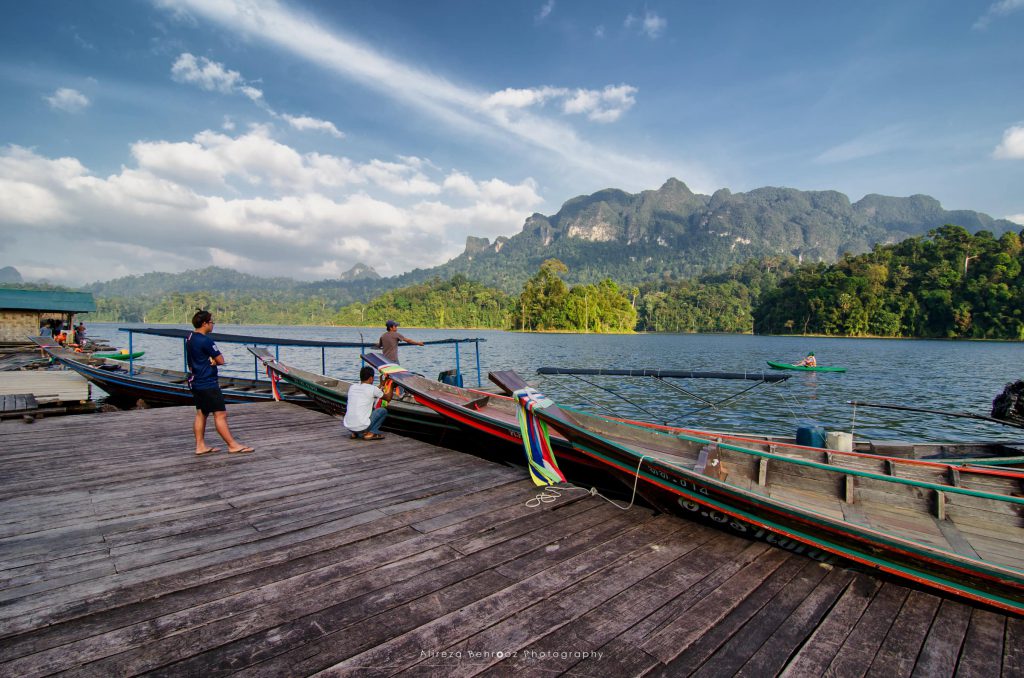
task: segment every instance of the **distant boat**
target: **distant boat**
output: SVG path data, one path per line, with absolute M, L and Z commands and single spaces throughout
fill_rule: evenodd
M 781 362 L 773 361 L 767 361 L 767 363 L 772 369 L 818 372 L 835 372 L 839 373 L 848 371 L 846 367 L 816 366 L 804 366 Z
M 37 337 L 32 340 L 49 355 L 65 367 L 78 373 L 110 395 L 134 402 L 139 399 L 147 401 L 178 405 L 190 405 L 194 403 L 187 372 L 143 366 L 132 366 L 86 353 L 78 353 L 55 344 L 50 337 Z M 260 380 L 220 376 L 219 381 L 226 403 L 266 402 L 274 399 L 272 383 L 268 380 Z M 311 406 L 312 402 L 303 392 L 283 384 L 279 389 L 280 400 Z
M 118 352 L 104 352 L 92 353 L 91 356 L 95 358 L 117 360 L 122 361 L 129 360 L 133 360 L 144 355 L 146 351 L 137 351 L 129 353 L 127 350 L 122 350 Z

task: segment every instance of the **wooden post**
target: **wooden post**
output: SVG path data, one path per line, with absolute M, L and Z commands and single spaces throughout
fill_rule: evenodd
M 940 490 L 935 490 L 935 505 L 936 517 L 940 520 L 945 520 L 945 493 Z
M 959 470 L 954 467 L 949 467 L 949 483 L 955 487 L 961 487 L 960 475 Z

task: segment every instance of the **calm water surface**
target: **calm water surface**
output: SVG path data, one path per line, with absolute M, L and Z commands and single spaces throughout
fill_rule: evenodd
M 849 406 L 848 401 L 865 401 L 988 414 L 993 400 L 1006 383 L 1022 377 L 1021 362 L 1024 346 L 1019 343 L 665 334 L 620 335 L 526 334 L 480 330 L 434 330 L 402 328 L 403 335 L 420 340 L 481 337 L 480 351 L 484 382 L 487 370 L 514 369 L 558 402 L 599 412 L 604 405 L 620 415 L 664 423 L 792 435 L 799 424 L 812 421 L 830 430 L 853 430 L 864 437 L 925 440 L 1024 439 L 1020 430 L 987 423 Z M 693 396 L 646 380 L 605 377 L 589 378 L 598 388 L 571 377 L 541 377 L 535 373 L 540 366 L 684 369 L 759 372 L 767 369 L 766 360 L 796 361 L 813 350 L 820 364 L 848 367 L 846 374 L 796 373 L 787 381 L 774 385 L 761 385 L 715 408 L 706 408 L 699 398 L 717 403 L 746 389 L 753 382 L 710 380 L 667 380 Z M 217 325 L 217 331 L 260 336 L 341 341 L 375 341 L 382 328 Z M 454 366 L 455 352 L 451 346 L 403 347 L 399 350 L 403 366 L 431 377 Z M 183 370 L 182 345 L 180 340 L 134 335 L 133 350 L 145 350 L 144 364 Z M 359 365 L 357 349 L 327 349 L 326 373 L 354 382 Z M 221 372 L 253 378 L 254 359 L 241 345 L 219 345 L 229 363 Z M 320 373 L 323 358 L 320 349 L 282 347 L 281 360 Z M 117 329 L 144 325 L 89 323 L 89 336 L 127 349 L 127 334 Z M 461 345 L 461 364 L 468 386 L 477 383 L 473 344 Z M 648 410 L 644 413 L 600 388 L 612 388 Z

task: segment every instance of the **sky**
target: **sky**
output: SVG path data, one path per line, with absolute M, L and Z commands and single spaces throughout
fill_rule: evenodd
M 531 213 L 554 214 L 567 199 L 612 187 L 634 192 L 657 188 L 674 176 L 699 193 L 773 186 L 844 192 L 854 202 L 867 194 L 935 196 L 946 209 L 971 209 L 1024 224 L 1024 0 L 865 0 L 861 2 L 650 0 L 387 0 L 334 2 L 287 0 L 41 0 L 6 3 L 0 29 L 0 266 L 15 266 L 26 279 L 74 286 L 152 271 L 176 272 L 216 265 L 256 275 L 316 280 L 336 277 L 361 262 L 385 276 L 435 266 L 461 253 L 467 237 L 513 236 Z

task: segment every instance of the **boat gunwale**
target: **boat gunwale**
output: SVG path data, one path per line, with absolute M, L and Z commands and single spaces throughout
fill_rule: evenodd
M 611 423 L 630 427 L 649 435 L 670 437 L 697 443 L 711 443 L 728 450 L 807 467 L 886 482 L 907 485 L 979 498 L 1024 505 L 1024 497 L 1015 497 L 997 494 L 951 485 L 944 485 L 891 475 L 886 475 L 805 459 L 789 457 L 770 452 L 766 452 L 718 442 L 713 439 L 683 434 L 670 434 L 666 432 L 650 430 L 643 426 L 621 422 L 614 422 L 570 407 L 556 406 L 573 415 L 602 420 Z M 1011 473 L 1008 478 L 1024 478 L 1024 474 Z M 671 455 L 671 451 L 664 452 Z

